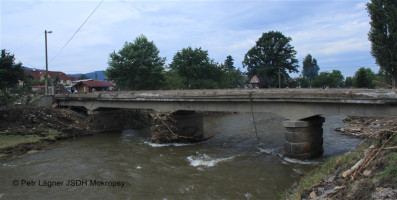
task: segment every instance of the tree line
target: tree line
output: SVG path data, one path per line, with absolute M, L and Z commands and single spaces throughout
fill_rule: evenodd
M 198 48 L 187 47 L 177 52 L 174 56 L 172 61 L 169 66 L 165 67 L 165 58 L 159 57 L 159 51 L 153 41 L 149 41 L 144 35 L 140 35 L 132 42 L 126 42 L 120 51 L 111 53 L 108 64 L 110 64 L 106 71 L 107 77 L 115 82 L 120 89 L 145 90 L 168 89 L 194 89 L 231 88 L 242 87 L 244 83 L 242 72 L 234 67 L 234 61 L 232 56 L 227 56 L 225 63 L 219 64 L 209 58 L 208 51 Z
M 338 88 L 347 87 L 370 88 L 390 86 L 394 88 L 397 84 L 397 26 L 395 22 L 397 18 L 397 2 L 388 0 L 373 0 L 366 6 L 371 19 L 371 28 L 368 35 L 372 45 L 371 52 L 380 68 L 376 75 L 370 68 L 360 68 L 353 77 L 344 77 L 339 70 L 319 73 L 320 69 L 316 59 L 308 54 L 303 61 L 303 69 L 300 76 L 296 78 L 290 78 L 289 73 L 298 72 L 298 61 L 296 57 L 297 52 L 290 43 L 292 39 L 277 31 L 271 31 L 262 34 L 255 44 L 245 55 L 242 63 L 247 72 L 243 73 L 234 67 L 233 58 L 229 55 L 223 63 L 219 64 L 210 59 L 207 51 L 200 48 L 187 47 L 177 52 L 174 56 L 169 66 L 164 67 L 165 59 L 159 56 L 159 51 L 153 41 L 149 41 L 144 35 L 139 36 L 132 42 L 126 42 L 121 50 L 110 54 L 106 75 L 115 82 L 120 89 L 144 90 L 149 89 L 196 89 L 233 88 L 242 87 L 247 80 L 243 80 L 245 74 L 249 77 L 257 76 L 261 82 L 261 87 L 267 88 L 282 87 L 325 87 Z

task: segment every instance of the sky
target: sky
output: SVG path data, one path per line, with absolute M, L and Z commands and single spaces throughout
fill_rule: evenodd
M 145 1 L 141 0 L 101 0 L 66 0 L 62 1 L 50 0 L 0 0 L 0 48 L 15 55 L 16 61 L 29 68 L 45 69 L 45 30 L 53 32 L 47 35 L 49 71 L 61 71 L 68 74 L 77 73 L 85 73 L 107 69 L 110 53 L 119 51 L 126 42 L 133 42 L 135 38 L 143 34 L 158 47 L 161 57 L 166 57 L 166 65 L 171 64 L 174 54 L 186 47 L 199 48 L 208 51 L 209 57 L 219 63 L 223 63 L 229 54 L 233 57 L 235 67 L 246 71 L 242 64 L 245 55 L 255 44 L 262 34 L 271 31 L 279 31 L 292 39 L 291 44 L 297 52 L 296 57 L 299 61 L 299 71 L 302 71 L 302 62 L 307 54 L 311 54 L 317 61 L 321 71 L 340 70 L 344 76 L 352 76 L 361 67 L 370 67 L 375 73 L 380 70 L 371 54 L 371 44 L 368 39 L 369 25 L 370 20 L 366 8 L 367 1 L 359 0 L 201 0 L 170 1 L 158 0 Z M 297 77 L 301 73 L 294 73 L 291 77 Z M 87 19 L 96 8 L 96 11 Z

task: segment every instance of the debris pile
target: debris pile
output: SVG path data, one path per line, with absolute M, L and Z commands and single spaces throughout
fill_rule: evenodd
M 31 135 L 29 134 L 42 135 L 50 129 L 59 131 L 67 136 L 72 137 L 78 136 L 84 134 L 88 134 L 88 124 L 87 117 L 70 110 L 62 109 L 57 109 L 41 107 L 19 106 L 14 106 L 10 107 L 6 107 L 0 108 L 1 112 L 0 117 L 0 134 L 15 135 Z
M 301 196 L 302 199 L 397 199 L 397 156 L 396 152 L 397 148 L 397 120 L 394 118 L 347 118 L 350 122 L 349 126 L 343 128 L 339 128 L 340 131 L 358 137 L 365 138 L 360 144 L 355 152 L 339 157 L 335 158 L 335 166 L 331 171 L 331 173 L 324 176 L 321 181 L 302 191 Z
M 349 123 L 349 125 L 345 127 L 336 128 L 335 130 L 347 135 L 361 138 L 365 139 L 369 137 L 374 137 L 377 132 L 381 130 L 397 130 L 397 120 L 394 118 L 384 118 L 380 117 L 376 118 L 358 117 L 348 117 L 343 121 Z
M 51 144 L 58 140 L 59 140 L 92 134 L 88 130 L 88 117 L 70 110 L 62 109 L 55 109 L 42 107 L 22 106 L 12 106 L 10 107 L 0 107 L 0 134 L 2 147 L 0 150 L 0 160 L 4 159 L 8 159 L 34 151 L 46 149 Z
M 199 142 L 210 139 L 213 135 L 204 138 L 202 133 L 199 133 L 196 129 L 192 128 L 186 128 L 182 130 L 178 127 L 177 121 L 172 113 L 151 113 L 152 120 L 151 131 L 152 135 L 150 139 L 151 142 L 159 144 L 166 143 L 194 143 Z

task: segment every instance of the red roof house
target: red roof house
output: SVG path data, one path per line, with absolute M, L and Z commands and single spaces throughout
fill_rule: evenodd
M 29 76 L 29 75 L 33 77 L 34 80 L 40 80 L 42 71 L 30 71 L 26 70 L 24 71 L 25 75 Z
M 76 88 L 77 92 L 80 93 L 89 93 L 97 91 L 105 91 L 114 90 L 112 89 L 116 86 L 112 83 L 111 83 L 103 81 L 82 81 L 77 83 L 72 87 Z

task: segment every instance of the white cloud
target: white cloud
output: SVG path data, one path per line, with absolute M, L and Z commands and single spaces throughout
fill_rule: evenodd
M 289 0 L 279 1 L 131 1 L 109 1 L 105 0 L 76 36 L 51 64 L 60 70 L 72 72 L 88 72 L 96 70 L 104 70 L 107 65 L 108 56 L 112 51 L 121 49 L 125 41 L 132 42 L 139 34 L 144 34 L 158 46 L 161 56 L 167 56 L 167 62 L 171 62 L 174 54 L 178 51 L 189 46 L 196 47 L 201 47 L 209 52 L 209 56 L 218 62 L 223 62 L 227 55 L 232 55 L 235 60 L 235 65 L 241 68 L 241 62 L 246 52 L 253 46 L 263 32 L 277 30 L 282 32 L 293 39 L 292 44 L 298 52 L 298 58 L 302 59 L 307 53 L 311 53 L 321 63 L 327 66 L 340 66 L 339 62 L 346 57 L 351 60 L 351 65 L 373 65 L 373 59 L 369 54 L 370 44 L 366 36 L 369 29 L 369 18 L 365 8 L 366 1 L 357 0 L 353 1 L 339 1 L 335 0 L 319 1 L 293 1 Z M 12 50 L 20 46 L 42 32 L 43 36 L 31 42 L 23 48 L 13 53 L 22 61 L 38 67 L 44 66 L 44 30 L 52 30 L 54 34 L 48 35 L 50 60 L 58 52 L 97 5 L 101 1 L 73 1 L 1 1 L 1 47 Z

